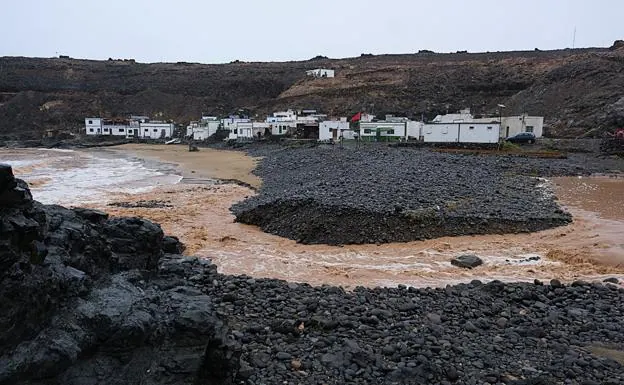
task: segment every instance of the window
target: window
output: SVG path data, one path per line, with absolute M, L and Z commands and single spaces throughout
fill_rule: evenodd
M 153 129 L 153 132 L 157 132 L 159 130 L 157 129 Z
M 133 130 L 128 130 L 128 134 L 133 134 Z
M 93 121 L 92 120 L 88 120 L 88 124 L 93 124 Z
M 526 126 L 526 132 L 531 133 L 535 132 L 534 131 L 534 127 L 532 126 Z
M 109 132 L 109 129 L 108 128 L 104 128 L 104 132 Z
M 394 129 L 389 129 L 391 130 L 387 130 L 386 133 L 388 135 L 394 135 L 395 132 Z
M 119 132 L 125 132 L 125 129 L 123 128 L 119 128 Z
M 364 129 L 364 134 L 371 134 L 371 129 Z
M 470 130 L 474 130 L 475 127 L 473 126 L 469 126 L 469 127 Z
M 234 134 L 238 134 L 238 129 L 234 129 Z
M 94 129 L 92 128 L 88 131 L 93 132 L 94 132 Z
M 490 126 L 487 127 L 488 130 L 492 130 L 492 127 Z
M 149 129 L 145 128 L 147 129 L 144 129 L 144 132 L 149 132 Z

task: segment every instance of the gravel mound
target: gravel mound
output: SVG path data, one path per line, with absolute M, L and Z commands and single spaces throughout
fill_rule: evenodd
M 264 158 L 255 172 L 264 180 L 259 194 L 233 206 L 232 210 L 238 222 L 260 226 L 264 231 L 306 243 L 349 244 L 409 241 L 448 236 L 475 234 L 494 234 L 538 231 L 567 224 L 571 221 L 571 216 L 559 209 L 546 182 L 536 176 L 589 174 L 590 170 L 573 161 L 558 159 L 535 159 L 447 154 L 415 149 L 376 147 L 369 147 L 357 150 L 332 146 L 309 148 L 264 150 Z M 262 150 L 251 149 L 253 155 Z

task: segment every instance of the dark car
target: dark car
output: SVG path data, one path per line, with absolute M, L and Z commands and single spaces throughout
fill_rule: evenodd
M 522 132 L 515 135 L 506 138 L 506 141 L 513 143 L 525 143 L 532 144 L 536 142 L 536 138 L 534 134 L 529 132 Z

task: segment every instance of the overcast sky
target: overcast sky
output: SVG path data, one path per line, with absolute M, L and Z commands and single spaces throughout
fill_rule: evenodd
M 313 1 L 301 0 L 0 0 L 2 20 L 0 24 L 0 56 L 26 56 L 51 57 L 59 54 L 88 59 L 133 58 L 140 62 L 181 61 L 209 63 L 222 63 L 234 60 L 261 61 L 305 60 L 320 54 L 333 58 L 358 56 L 362 53 L 410 53 L 425 49 L 441 52 L 464 50 L 471 52 L 567 48 L 572 47 L 574 31 L 576 27 L 576 47 L 609 46 L 617 39 L 624 39 L 624 0 L 317 0 Z

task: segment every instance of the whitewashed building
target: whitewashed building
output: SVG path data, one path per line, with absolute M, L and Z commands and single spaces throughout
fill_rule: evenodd
M 431 123 L 423 125 L 423 141 L 427 143 L 473 143 L 494 144 L 499 142 L 500 136 L 500 127 L 499 123 L 459 122 L 453 123 Z
M 247 118 L 242 118 L 238 116 L 230 116 L 230 117 L 223 119 L 221 119 L 221 125 L 224 130 L 228 130 L 231 131 L 235 128 L 238 123 L 246 123 L 251 122 L 251 119 Z
M 142 116 L 140 117 L 132 117 L 129 119 L 115 120 L 111 120 L 99 118 L 85 118 L 85 134 L 91 135 L 116 136 L 130 138 L 157 139 L 171 138 L 176 127 L 173 123 L 169 123 L 154 121 L 150 122 L 148 118 Z
M 85 118 L 85 131 L 87 135 L 102 135 L 103 133 L 103 128 L 102 119 L 100 118 Z
M 395 122 L 379 121 L 377 122 L 360 122 L 360 127 L 359 134 L 361 139 L 365 141 L 372 141 L 379 140 L 383 141 L 390 140 L 397 140 L 406 138 L 407 122 Z
M 338 141 L 342 137 L 347 140 L 354 138 L 353 133 L 350 129 L 349 123 L 346 118 L 341 118 L 341 120 L 331 120 L 323 121 L 319 123 L 319 141 L 327 141 L 331 140 Z
M 469 109 L 464 109 L 458 113 L 439 115 L 434 118 L 430 123 L 456 123 L 460 122 L 489 123 L 499 123 L 501 128 L 500 131 L 500 137 L 503 138 L 511 136 L 521 132 L 533 132 L 538 139 L 543 136 L 543 126 L 544 118 L 537 116 L 531 116 L 525 113 L 521 115 L 507 116 L 496 116 L 480 118 L 474 118 Z
M 335 70 L 331 69 L 327 69 L 319 68 L 318 69 L 314 69 L 306 71 L 306 76 L 311 76 L 317 78 L 334 78 L 335 76 Z
M 541 138 L 543 134 L 544 117 L 530 116 L 527 113 L 519 116 L 514 116 L 502 117 L 501 124 L 501 137 L 508 137 L 523 132 L 532 132 L 537 138 Z
M 229 131 L 228 140 L 249 140 L 259 138 L 264 135 L 266 131 L 271 129 L 271 124 L 264 122 L 238 122 L 234 128 Z
M 130 136 L 134 134 L 135 136 L 146 139 L 159 139 L 172 138 L 175 127 L 174 123 L 169 123 L 153 121 L 151 122 L 140 123 L 139 128 L 129 129 L 133 132 L 129 134 Z M 134 130 L 138 130 L 139 131 L 138 135 L 134 133 Z

